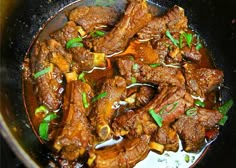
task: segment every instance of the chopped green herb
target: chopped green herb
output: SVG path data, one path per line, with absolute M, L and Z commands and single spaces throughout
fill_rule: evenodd
M 226 116 L 225 114 L 222 119 L 219 121 L 219 125 L 224 126 L 224 125 L 226 122 L 228 118 L 227 114 Z
M 191 108 L 189 109 L 185 112 L 187 116 L 193 116 L 197 114 L 197 108 Z
M 39 136 L 44 140 L 48 140 L 48 135 L 49 125 L 51 121 L 57 118 L 57 115 L 54 113 L 49 113 L 42 121 L 39 126 Z
M 102 92 L 104 93 L 101 93 L 93 98 L 92 101 L 93 102 L 94 102 L 107 96 L 108 93 L 106 92 Z
M 46 106 L 42 105 L 40 106 L 39 107 L 35 109 L 35 114 L 40 113 L 38 112 L 43 112 L 47 114 L 48 112 L 48 110 Z
M 160 127 L 162 127 L 162 120 L 163 120 L 161 116 L 154 111 L 153 109 L 149 109 L 148 113 L 149 111 L 149 113 L 158 125 Z
M 179 39 L 179 48 L 182 49 L 183 45 L 183 34 L 181 32 Z
M 166 31 L 166 36 L 170 39 L 175 46 L 178 46 L 179 42 L 179 41 L 174 38 L 171 34 L 169 30 Z
M 136 83 L 137 81 L 138 80 L 134 77 L 131 77 L 131 83 Z
M 195 105 L 202 107 L 205 107 L 205 103 L 199 100 L 196 100 L 194 101 Z
M 176 102 L 169 104 L 165 105 L 160 111 L 160 112 L 158 113 L 163 114 L 166 109 L 170 106 L 173 106 L 172 109 L 171 109 L 166 113 L 170 113 L 173 112 L 176 108 L 178 104 L 177 100 Z
M 87 101 L 87 96 L 85 92 L 82 92 L 82 101 L 85 108 L 88 108 L 89 106 L 88 102 Z
M 76 37 L 78 38 L 69 39 L 71 40 L 67 41 L 66 46 L 67 50 L 68 48 L 79 47 L 83 47 L 82 38 L 80 37 Z
M 92 35 L 90 36 L 95 37 L 101 37 L 105 35 L 105 32 L 100 30 L 96 30 L 90 34 Z
M 150 67 L 154 68 L 162 65 L 159 63 L 152 63 L 154 64 L 149 64 Z
M 223 104 L 223 105 L 218 108 L 219 112 L 223 115 L 223 118 L 219 121 L 219 125 L 222 125 L 223 126 L 226 122 L 228 118 L 227 114 L 229 110 L 233 105 L 233 100 L 231 99 L 227 101 Z
M 193 37 L 192 34 L 184 32 L 183 33 L 184 38 L 185 37 L 188 47 L 191 48 L 191 45 Z
M 200 39 L 199 35 L 197 35 L 197 39 L 196 50 L 199 50 L 203 47 L 201 43 L 200 44 Z
M 201 43 L 200 43 L 196 45 L 196 50 L 199 50 L 203 47 Z
M 134 63 L 136 64 L 133 64 L 132 68 L 134 69 L 132 70 L 138 70 L 138 66 L 139 68 L 138 64 Z
M 223 105 L 218 108 L 219 112 L 223 114 L 223 115 L 227 115 L 227 114 L 229 110 L 233 105 L 233 100 L 231 99 L 227 101 L 223 104 Z
M 188 163 L 190 161 L 190 157 L 187 153 L 184 158 L 186 160 L 184 161 Z
M 86 82 L 85 77 L 84 79 L 85 75 L 85 72 L 82 72 L 78 77 L 78 79 L 84 82 Z
M 33 75 L 35 79 L 50 72 L 51 70 L 52 72 L 52 68 L 53 67 L 49 66 L 48 67 L 38 72 Z

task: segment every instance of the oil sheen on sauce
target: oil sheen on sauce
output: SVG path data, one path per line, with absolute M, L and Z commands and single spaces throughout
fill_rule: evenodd
M 146 167 L 151 168 L 182 168 L 191 167 L 197 163 L 204 154 L 212 141 L 210 142 L 206 142 L 204 147 L 197 153 L 188 153 L 184 151 L 181 142 L 179 142 L 179 148 L 177 152 L 165 151 L 162 155 L 152 152 L 150 152 L 146 158 L 135 166 L 135 168 L 142 168 Z M 113 2 L 110 5 L 114 6 L 118 11 L 124 11 L 126 4 L 126 0 L 120 0 L 115 2 L 106 0 L 99 2 L 102 4 L 96 4 L 97 1 L 91 0 L 87 0 L 85 1 L 77 1 L 67 6 L 58 12 L 57 15 L 48 20 L 46 24 L 42 27 L 36 36 L 35 40 L 43 41 L 49 38 L 49 34 L 63 27 L 67 21 L 66 13 L 74 8 L 78 6 L 86 5 L 90 6 L 97 5 L 108 5 L 103 2 L 109 3 Z M 33 83 L 27 80 L 23 80 L 23 88 L 24 86 L 23 92 L 26 109 L 33 128 L 36 128 L 38 128 L 39 122 L 34 116 L 34 111 L 37 106 L 37 100 L 33 92 Z M 112 76 L 117 72 L 108 70 L 95 70 L 90 74 L 88 76 L 89 79 L 97 81 L 102 81 L 101 79 L 105 76 Z M 206 48 L 204 48 L 200 51 L 203 57 L 202 65 L 199 66 L 207 67 L 211 67 L 213 66 L 209 57 L 209 53 L 208 53 Z M 157 4 L 154 4 L 150 2 L 148 3 L 151 14 L 158 15 L 164 11 L 165 11 L 165 8 L 161 7 Z M 104 146 L 109 146 L 118 143 L 122 140 L 122 136 L 116 140 L 112 139 L 105 142 L 101 144 L 98 144 L 96 148 L 100 148 Z M 36 129 L 34 129 L 35 133 L 37 134 Z M 28 57 L 29 53 L 25 56 Z

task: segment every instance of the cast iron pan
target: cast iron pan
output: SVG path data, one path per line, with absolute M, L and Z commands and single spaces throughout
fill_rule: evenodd
M 21 64 L 25 54 L 34 36 L 42 25 L 61 8 L 73 2 L 73 0 L 19 0 L 14 2 L 12 1 L 4 2 L 1 6 L 1 11 L 7 11 L 1 14 L 1 42 L 0 40 L 1 50 L 0 64 L 1 90 L 0 94 L 1 104 L 0 128 L 2 135 L 19 159 L 23 162 L 26 167 L 37 167 L 36 165 L 43 167 L 47 167 L 50 156 L 47 148 L 39 143 L 30 126 L 24 107 L 22 98 L 21 79 Z M 218 68 L 223 70 L 225 74 L 225 86 L 223 90 L 223 99 L 226 100 L 230 98 L 236 99 L 236 63 L 235 59 L 236 35 L 236 18 L 235 14 L 236 6 L 236 0 L 230 0 L 218 1 L 208 0 L 151 0 L 167 8 L 171 7 L 176 4 L 184 8 L 187 16 L 189 19 L 190 26 L 196 30 L 205 41 L 213 56 L 213 60 Z M 201 168 L 210 167 L 229 167 L 235 162 L 234 158 L 236 154 L 236 109 L 235 106 L 229 111 L 229 119 L 225 125 L 220 130 L 220 134 L 215 142 L 211 144 L 203 158 L 196 166 Z

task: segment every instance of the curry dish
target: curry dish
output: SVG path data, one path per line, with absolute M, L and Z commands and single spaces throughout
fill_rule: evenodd
M 124 11 L 117 10 L 111 6 L 78 6 L 67 13 L 67 20 L 63 27 L 51 33 L 47 39 L 41 40 L 36 40 L 29 54 L 25 59 L 23 66 L 24 95 L 27 109 L 31 112 L 29 116 L 37 135 L 42 143 L 48 145 L 57 158 L 59 163 L 66 159 L 68 166 L 78 163 L 85 167 L 107 168 L 126 167 L 133 167 L 139 162 L 146 158 L 149 152 L 153 151 L 160 155 L 165 151 L 178 151 L 180 141 L 185 152 L 197 152 L 202 149 L 206 142 L 215 139 L 219 132 L 219 128 L 226 120 L 226 113 L 221 110 L 226 108 L 219 100 L 219 91 L 223 81 L 224 73 L 219 69 L 215 68 L 211 61 L 203 40 L 188 25 L 188 20 L 184 13 L 184 9 L 176 5 L 159 15 L 152 11 L 145 0 L 128 0 Z M 101 145 L 110 139 L 117 140 L 115 144 Z

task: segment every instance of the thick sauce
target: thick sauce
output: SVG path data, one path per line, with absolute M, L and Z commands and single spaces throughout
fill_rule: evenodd
M 135 167 L 139 168 L 144 167 L 155 168 L 153 167 L 166 168 L 166 167 L 173 168 L 183 168 L 190 167 L 195 164 L 204 153 L 206 151 L 207 147 L 211 142 L 206 142 L 205 148 L 204 146 L 199 153 L 186 153 L 182 147 L 181 142 L 179 142 L 180 146 L 178 152 L 171 152 L 165 151 L 162 155 L 152 152 L 149 153 L 148 157 L 144 160 L 138 163 Z M 72 9 L 78 6 L 83 5 L 94 5 L 95 1 L 89 0 L 87 1 L 77 2 L 72 4 L 68 6 L 62 10 L 54 17 L 47 22 L 42 28 L 36 37 L 36 39 L 42 41 L 48 38 L 49 34 L 63 27 L 67 20 L 66 13 Z M 33 84 L 31 80 L 27 80 L 23 78 L 23 93 L 25 104 L 26 110 L 33 127 L 37 136 L 37 129 L 40 123 L 40 117 L 35 117 L 35 110 L 39 105 L 33 90 Z M 96 69 L 88 73 L 86 77 L 91 83 L 96 85 L 95 89 L 96 88 L 100 88 L 105 78 L 114 76 L 117 72 L 117 70 L 108 68 L 103 70 L 101 69 Z M 200 66 L 201 67 L 211 68 L 214 67 L 211 60 L 207 49 L 203 47 L 200 51 L 202 55 L 202 60 Z M 154 5 L 150 3 L 149 6 L 151 13 L 157 15 L 164 11 L 164 8 L 159 7 Z M 124 0 L 121 0 L 113 4 L 118 10 L 123 11 L 126 4 Z M 217 96 L 217 93 L 211 93 L 207 100 L 207 105 L 211 106 L 212 100 L 212 99 L 216 100 Z M 110 140 L 99 146 L 110 145 L 118 142 L 116 140 Z M 109 63 L 113 64 L 113 58 L 111 58 Z M 28 58 L 30 53 L 29 52 L 26 56 L 26 60 Z M 60 119 L 54 123 L 53 122 L 54 127 Z M 60 114 L 60 111 L 57 113 Z M 78 168 L 79 167 L 77 163 Z

